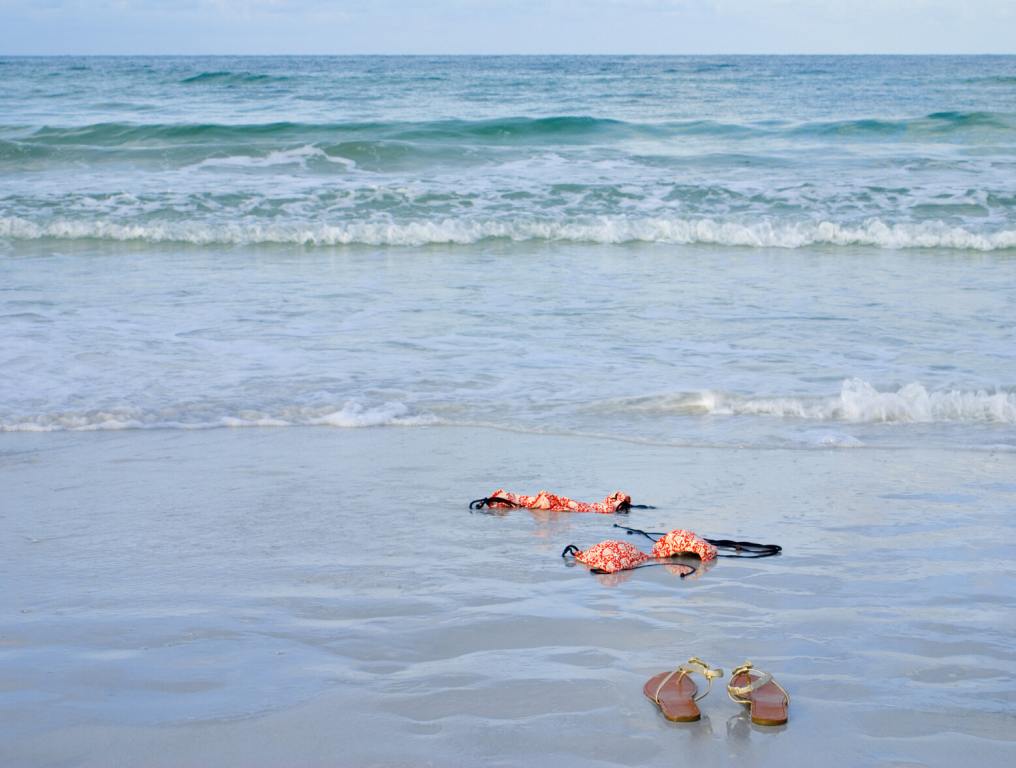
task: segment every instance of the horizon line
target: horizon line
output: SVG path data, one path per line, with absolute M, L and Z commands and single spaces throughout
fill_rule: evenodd
M 64 57 L 87 58 L 178 58 L 199 57 L 326 58 L 380 57 L 427 58 L 583 57 L 596 58 L 726 57 L 730 58 L 745 57 L 948 57 L 953 56 L 976 57 L 1016 57 L 1016 52 L 858 52 L 800 53 L 795 52 L 705 53 L 592 53 L 547 52 L 543 53 L 384 53 L 379 52 L 365 53 L 199 53 L 11 53 L 0 52 L 0 58 L 55 58 Z

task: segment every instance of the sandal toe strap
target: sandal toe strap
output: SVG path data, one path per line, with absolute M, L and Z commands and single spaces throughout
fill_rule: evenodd
M 682 676 L 698 673 L 707 680 L 707 686 L 704 692 L 694 697 L 692 701 L 698 701 L 709 693 L 713 680 L 723 676 L 723 670 L 712 667 L 697 657 L 691 657 L 686 664 L 682 664 L 665 676 L 658 686 L 654 696 L 655 701 L 659 705 L 659 696 L 664 686 L 677 675 L 679 681 Z

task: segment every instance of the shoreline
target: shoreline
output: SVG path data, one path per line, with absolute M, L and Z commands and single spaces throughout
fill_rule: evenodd
M 0 480 L 11 499 L 0 556 L 13 589 L 1 603 L 3 760 L 12 764 L 335 764 L 517 764 L 670 765 L 676 752 L 706 765 L 807 762 L 823 749 L 825 766 L 959 760 L 973 753 L 989 765 L 1013 755 L 1011 628 L 997 622 L 1016 602 L 1012 577 L 1016 457 L 925 449 L 893 463 L 886 452 L 663 448 L 567 437 L 425 427 L 412 429 L 147 431 L 93 434 L 4 435 L 0 442 Z M 767 561 L 721 561 L 695 579 L 680 580 L 660 568 L 637 571 L 611 582 L 563 565 L 558 555 L 565 543 L 588 545 L 611 535 L 612 516 L 520 512 L 471 516 L 465 503 L 499 485 L 530 491 L 545 487 L 583 499 L 620 488 L 659 509 L 634 512 L 619 522 L 649 529 L 666 526 L 781 543 L 785 554 Z M 719 686 L 702 702 L 703 722 L 678 727 L 664 721 L 640 692 L 644 679 L 695 654 L 728 670 L 747 658 L 776 675 L 792 694 L 791 724 L 776 731 L 751 726 Z

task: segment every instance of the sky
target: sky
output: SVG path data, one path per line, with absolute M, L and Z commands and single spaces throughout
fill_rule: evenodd
M 0 54 L 489 54 L 592 53 L 613 54 L 780 53 L 1016 53 L 1016 0 L 84 0 L 0 0 Z

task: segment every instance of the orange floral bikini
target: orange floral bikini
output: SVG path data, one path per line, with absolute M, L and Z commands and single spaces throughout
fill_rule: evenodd
M 675 529 L 665 533 L 651 533 L 614 524 L 615 528 L 625 530 L 629 535 L 636 534 L 642 535 L 654 542 L 651 555 L 647 555 L 628 542 L 617 540 L 607 540 L 585 550 L 580 550 L 574 545 L 568 545 L 562 553 L 562 557 L 572 556 L 576 561 L 588 565 L 593 573 L 602 574 L 656 565 L 666 565 L 679 569 L 679 575 L 683 578 L 697 571 L 696 567 L 683 563 L 674 562 L 673 558 L 683 555 L 696 555 L 703 564 L 720 557 L 758 558 L 780 554 L 781 546 L 716 539 L 705 539 L 686 529 Z
M 670 564 L 679 566 L 682 578 L 696 571 L 695 567 L 682 563 L 674 563 L 671 558 L 685 554 L 696 554 L 703 563 L 715 559 L 717 551 L 715 547 L 692 532 L 681 529 L 675 529 L 656 541 L 652 550 L 652 556 L 646 554 L 628 542 L 617 540 L 604 541 L 585 550 L 581 550 L 570 544 L 562 553 L 562 557 L 573 556 L 576 561 L 589 566 L 594 573 L 614 573 L 620 570 L 629 570 L 648 565 Z M 647 563 L 652 559 L 668 562 Z
M 579 550 L 572 545 L 566 548 L 562 556 L 573 555 L 575 560 L 588 566 L 596 573 L 614 573 L 618 571 L 632 569 L 648 561 L 650 557 L 628 542 L 616 540 L 606 540 L 585 550 Z
M 675 529 L 665 533 L 648 532 L 615 524 L 614 527 L 624 530 L 628 535 L 636 534 L 644 536 L 654 543 L 650 556 L 628 542 L 617 540 L 606 540 L 584 550 L 569 544 L 562 553 L 562 557 L 572 556 L 576 561 L 588 566 L 593 573 L 607 574 L 654 565 L 666 565 L 678 570 L 682 578 L 696 572 L 696 568 L 685 563 L 676 563 L 673 558 L 683 555 L 696 555 L 703 564 L 720 557 L 766 557 L 780 554 L 782 548 L 777 545 L 769 545 L 720 539 L 706 539 L 686 529 Z M 656 509 L 652 506 L 632 504 L 630 495 L 618 490 L 599 502 L 581 502 L 543 490 L 534 495 L 518 494 L 499 488 L 486 497 L 472 501 L 469 506 L 471 510 L 522 508 L 547 511 L 609 514 L 625 513 L 634 508 Z
M 632 505 L 630 495 L 617 490 L 602 501 L 591 503 L 578 501 L 542 490 L 535 495 L 518 494 L 499 488 L 485 498 L 475 500 L 469 504 L 471 509 L 479 509 L 485 506 L 492 508 L 525 508 L 537 510 L 608 514 L 625 512 L 633 508 L 649 508 L 642 505 Z

